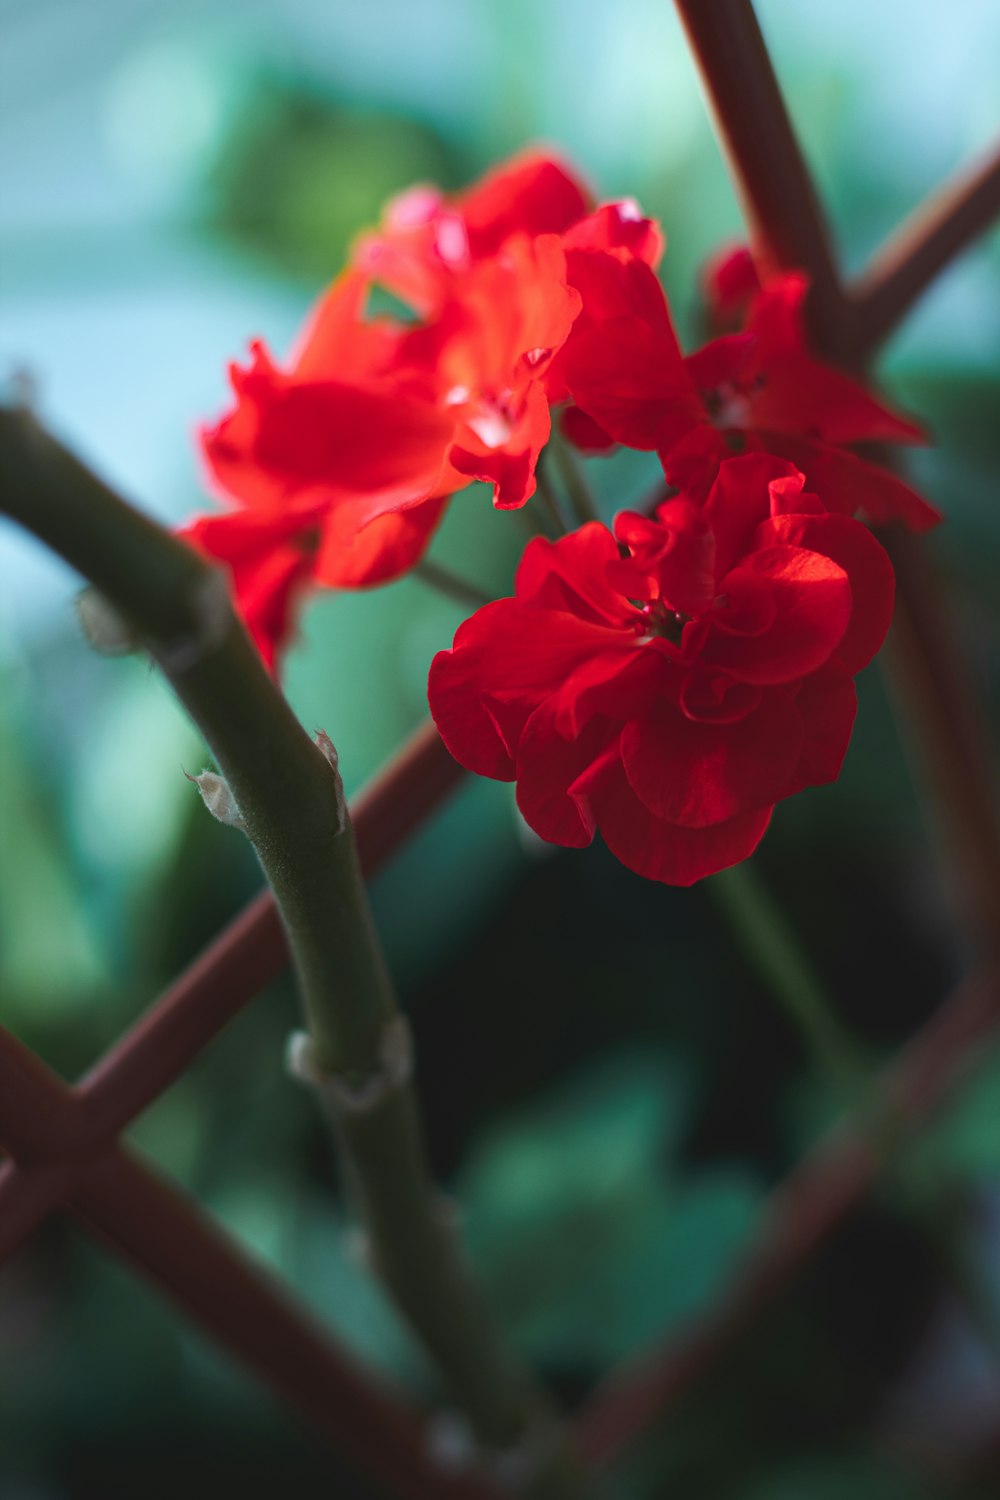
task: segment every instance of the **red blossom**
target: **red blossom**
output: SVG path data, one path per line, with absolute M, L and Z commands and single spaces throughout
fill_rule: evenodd
M 579 308 L 579 295 L 567 285 L 564 254 L 556 235 L 509 238 L 498 255 L 472 267 L 432 322 L 419 326 L 363 315 L 367 287 L 357 271 L 343 275 L 320 302 L 289 370 L 280 369 L 259 342 L 252 346 L 252 364 L 230 371 L 237 403 L 220 421 L 202 432 L 202 445 L 212 478 L 224 499 L 260 513 L 258 521 L 221 517 L 191 535 L 202 542 L 210 535 L 215 555 L 232 562 L 237 585 L 247 577 L 243 548 L 251 533 L 260 542 L 262 572 L 255 573 L 254 594 L 271 578 L 276 594 L 265 609 L 257 601 L 258 637 L 263 641 L 264 621 L 286 621 L 288 602 L 302 590 L 285 591 L 283 564 L 264 565 L 264 538 L 271 536 L 287 563 L 289 547 L 303 555 L 302 533 L 309 533 L 310 568 L 296 568 L 294 577 L 330 587 L 363 587 L 387 581 L 412 568 L 428 544 L 447 496 L 476 478 L 492 483 L 498 507 L 520 507 L 534 491 L 534 468 L 550 430 L 549 404 L 542 383 L 552 352 L 563 343 Z M 280 641 L 273 634 L 263 653 L 273 660 Z
M 550 432 L 549 403 L 543 381 L 554 352 L 562 346 L 580 309 L 580 295 L 567 284 L 566 259 L 557 236 L 545 234 L 532 238 L 517 236 L 507 240 L 497 255 L 471 267 L 432 321 L 415 331 L 401 344 L 399 364 L 412 380 L 420 371 L 452 423 L 447 458 L 452 470 L 468 479 L 481 479 L 494 486 L 494 502 L 500 509 L 522 506 L 535 489 L 534 467 Z
M 343 587 L 384 580 L 410 567 L 423 549 L 440 512 L 439 499 L 465 483 L 447 464 L 447 449 L 454 430 L 454 416 L 399 367 L 399 352 L 408 331 L 385 319 L 364 321 L 361 316 L 367 287 L 356 273 L 345 273 L 319 303 L 289 371 L 278 368 L 260 341 L 254 344 L 249 368 L 230 367 L 236 405 L 200 435 L 211 478 L 225 500 L 271 514 L 280 532 L 286 519 L 298 517 L 302 526 L 321 530 L 315 578 L 321 583 Z M 420 506 L 420 520 L 410 525 L 406 546 L 394 546 L 383 558 L 359 532 L 358 512 L 382 513 Z
M 893 578 L 887 555 L 863 525 L 828 512 L 792 464 L 757 454 L 724 462 L 704 506 L 682 496 L 662 504 L 653 518 L 627 513 L 618 518 L 615 535 L 595 522 L 553 544 L 539 539 L 529 545 L 517 574 L 515 598 L 495 601 L 459 627 L 453 649 L 435 657 L 429 681 L 430 706 L 445 743 L 462 764 L 481 774 L 517 782 L 518 804 L 530 827 L 550 842 L 582 848 L 598 829 L 613 852 L 638 874 L 684 886 L 746 857 L 760 841 L 776 801 L 838 776 L 856 710 L 852 677 L 880 647 L 892 612 Z
M 588 190 L 561 161 L 536 148 L 529 148 L 496 167 L 463 192 L 448 196 L 432 185 L 417 185 L 388 202 L 380 228 L 362 235 L 356 244 L 352 262 L 366 277 L 386 288 L 423 316 L 433 315 L 454 291 L 455 282 L 476 264 L 496 254 L 506 240 L 515 235 L 561 234 L 588 213 L 591 204 Z
M 727 244 L 710 257 L 702 267 L 699 279 L 711 332 L 719 334 L 734 331 L 744 322 L 753 299 L 761 289 L 761 283 L 750 249 L 743 245 Z
M 685 359 L 681 354 L 663 291 L 652 271 L 636 258 L 627 264 L 608 256 L 593 259 L 578 328 L 564 351 L 561 370 L 573 398 L 586 415 L 613 440 L 634 448 L 658 450 L 668 482 L 698 497 L 707 495 L 721 462 L 735 451 L 763 450 L 796 462 L 830 509 L 851 515 L 861 508 L 874 521 L 900 520 L 915 531 L 928 528 L 941 517 L 903 482 L 850 451 L 860 442 L 923 442 L 921 428 L 883 407 L 860 382 L 813 357 L 806 347 L 801 313 L 808 282 L 798 272 L 776 276 L 752 299 L 746 332 L 720 337 Z
M 196 524 L 189 536 L 232 566 L 239 604 L 252 597 L 255 635 L 272 662 L 291 629 L 291 611 L 306 582 L 329 587 L 361 587 L 386 582 L 412 567 L 428 544 L 446 497 L 475 479 L 491 483 L 498 508 L 519 508 L 534 491 L 537 459 L 551 431 L 550 404 L 567 396 L 557 361 L 582 307 L 576 279 L 586 284 L 592 261 L 605 257 L 654 265 L 662 252 L 662 234 L 630 201 L 588 212 L 586 193 L 559 163 L 534 151 L 510 162 L 452 201 L 421 188 L 390 206 L 384 231 L 361 244 L 354 267 L 339 278 L 320 301 L 287 368 L 278 367 L 260 341 L 252 345 L 250 366 L 230 368 L 236 403 L 218 422 L 202 431 L 202 446 L 213 482 L 224 500 L 262 513 L 254 520 L 221 517 Z M 424 316 L 417 323 L 365 314 L 373 272 Z M 258 561 L 250 568 L 245 551 L 251 541 Z M 588 419 L 576 412 L 580 432 Z
M 683 357 L 655 271 L 665 244 L 661 230 L 628 199 L 592 210 L 586 190 L 561 163 L 536 149 L 505 163 L 460 195 L 419 187 L 391 203 L 380 229 L 358 242 L 352 265 L 322 297 L 288 366 L 278 366 L 259 341 L 247 367 L 231 367 L 235 403 L 201 438 L 212 481 L 233 512 L 194 523 L 186 533 L 197 547 L 230 564 L 238 601 L 267 660 L 273 665 L 291 634 L 296 603 L 307 586 L 360 588 L 396 578 L 420 560 L 449 496 L 475 479 L 489 483 L 498 508 L 520 508 L 535 491 L 535 469 L 558 405 L 564 430 L 581 449 L 600 452 L 618 443 L 658 451 L 668 480 L 694 505 L 706 503 L 725 462 L 734 452 L 769 454 L 795 465 L 827 511 L 927 526 L 937 515 L 905 485 L 851 450 L 862 441 L 917 441 L 920 431 L 879 404 L 861 384 L 811 357 L 802 332 L 803 277 L 776 277 L 753 295 L 750 260 L 729 258 L 717 271 L 719 298 L 751 297 L 747 328 Z M 373 280 L 409 304 L 413 318 L 368 313 Z
M 178 533 L 205 556 L 228 566 L 236 607 L 270 672 L 277 674 L 284 651 L 294 636 L 298 607 L 310 588 L 324 582 L 323 569 L 330 542 L 324 531 L 323 507 L 307 504 L 298 509 L 280 510 L 249 507 L 223 514 L 200 517 Z M 355 540 L 350 553 L 359 585 L 379 582 L 379 569 L 392 578 L 409 569 L 424 549 L 444 503 L 439 500 L 412 510 L 387 515 L 366 528 Z M 352 582 L 343 558 L 338 557 L 338 575 L 344 588 Z
M 225 563 L 230 571 L 236 606 L 269 671 L 276 672 L 281 655 L 293 634 L 297 602 L 315 578 L 316 543 L 319 533 L 315 515 L 311 527 L 307 517 L 264 510 L 244 509 L 230 513 L 199 518 L 179 533 L 205 557 Z

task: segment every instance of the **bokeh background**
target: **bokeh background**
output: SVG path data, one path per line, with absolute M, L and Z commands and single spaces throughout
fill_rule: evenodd
M 32 382 L 43 414 L 112 484 L 172 524 L 207 507 L 193 435 L 226 402 L 225 365 L 257 334 L 285 353 L 304 313 L 388 194 L 422 178 L 457 187 L 524 142 L 546 140 L 578 163 L 601 197 L 635 195 L 667 228 L 665 278 L 683 337 L 698 337 L 697 266 L 741 224 L 686 46 L 667 0 L 367 0 L 363 6 L 313 1 L 0 0 L 0 359 L 4 375 Z M 508 787 L 469 782 L 375 884 L 378 921 L 416 1029 L 433 1158 L 460 1198 L 472 1254 L 517 1343 L 571 1402 L 603 1372 L 708 1307 L 729 1283 L 767 1191 L 824 1129 L 834 1102 L 723 927 L 709 890 L 661 890 L 621 870 L 600 846 L 582 855 L 542 849 L 518 824 Z M 243 840 L 206 818 L 182 773 L 204 764 L 199 739 L 142 662 L 96 660 L 77 638 L 70 573 L 7 526 L 0 531 L 0 1019 L 69 1077 L 81 1071 L 255 890 L 259 877 Z M 734 1359 L 622 1469 L 623 1494 L 719 1500 L 914 1500 L 995 1495 L 1000 1427 L 1000 1054 L 911 1155 L 929 1201 L 960 1228 L 974 1279 L 975 1317 L 908 1216 L 886 1196 L 870 1203 Z M 122 1267 L 59 1222 L 0 1272 L 0 1494 L 7 1500 L 165 1500 L 168 1496 L 364 1494 L 317 1445 Z M 758 10 L 848 267 L 856 270 L 903 214 L 1000 131 L 1000 8 L 991 0 L 812 3 L 763 0 Z M 782 805 L 759 861 L 873 1057 L 888 1053 L 928 1015 L 960 970 L 952 914 L 879 670 L 867 671 L 856 738 L 840 783 Z M 295 997 L 276 984 L 131 1131 L 134 1139 L 300 1291 L 358 1352 L 426 1395 L 433 1389 L 420 1358 L 351 1257 L 322 1129 L 280 1064 Z M 892 396 L 929 420 L 940 442 L 910 469 L 950 519 L 931 545 L 949 572 L 949 612 L 996 724 L 1000 622 L 1000 241 L 992 234 L 941 279 L 886 351 L 881 370 Z M 307 725 L 325 724 L 338 742 L 349 786 L 358 786 L 423 717 L 426 665 L 462 618 L 458 607 L 413 578 L 373 594 L 316 598 L 288 667 L 287 691 Z M 456 500 L 431 555 L 496 593 L 507 593 L 522 534 L 473 492 Z M 641 454 L 592 466 L 607 514 L 640 494 L 651 473 Z

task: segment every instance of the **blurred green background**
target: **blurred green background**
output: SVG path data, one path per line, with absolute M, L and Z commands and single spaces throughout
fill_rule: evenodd
M 741 224 L 686 46 L 667 0 L 370 0 L 363 6 L 287 1 L 0 0 L 0 359 L 35 382 L 44 415 L 115 485 L 170 523 L 206 507 L 192 434 L 226 402 L 225 365 L 260 334 L 280 356 L 350 241 L 390 193 L 424 177 L 456 187 L 526 141 L 546 140 L 578 163 L 601 197 L 636 195 L 669 234 L 664 275 L 684 338 L 697 337 L 696 267 Z M 818 1136 L 833 1105 L 773 1001 L 750 976 L 707 891 L 670 892 L 630 876 L 599 847 L 582 854 L 545 850 L 518 824 L 508 787 L 470 781 L 374 885 L 378 921 L 416 1030 L 433 1158 L 460 1198 L 471 1251 L 517 1343 L 572 1403 L 610 1367 L 706 1309 L 725 1289 L 768 1189 Z M 244 841 L 206 819 L 181 771 L 204 763 L 198 739 L 144 663 L 93 659 L 73 627 L 74 578 L 17 533 L 2 529 L 0 607 L 0 1020 L 70 1078 L 85 1068 L 258 886 Z M 620 1471 L 623 1495 L 720 1500 L 914 1500 L 995 1495 L 1000 1428 L 1000 1054 L 912 1155 L 913 1178 L 935 1214 L 958 1225 L 977 1275 L 974 1318 L 906 1212 L 881 1197 L 853 1219 L 781 1307 Z M 170 1496 L 368 1493 L 137 1279 L 63 1223 L 53 1221 L 0 1276 L 0 1496 L 7 1500 L 157 1500 Z M 991 0 L 810 4 L 764 0 L 759 12 L 848 266 L 855 270 L 905 212 L 999 131 L 1000 8 Z M 346 1250 L 332 1167 L 313 1109 L 281 1072 L 295 998 L 283 983 L 260 997 L 132 1131 L 134 1139 L 280 1273 L 365 1357 L 429 1395 L 429 1372 Z M 926 1018 L 961 968 L 948 901 L 878 670 L 868 670 L 856 738 L 840 783 L 782 805 L 759 860 L 856 1028 L 880 1055 Z M 882 374 L 893 395 L 930 422 L 941 444 L 911 468 L 950 520 L 931 545 L 949 571 L 948 611 L 996 721 L 1000 624 L 1000 243 L 994 233 L 944 276 L 886 351 Z M 462 612 L 412 578 L 377 594 L 316 598 L 286 676 L 295 709 L 336 737 L 349 786 L 358 786 L 423 717 L 426 667 Z M 507 593 L 522 534 L 473 492 L 453 504 L 431 555 L 496 593 Z M 641 492 L 653 472 L 641 455 L 591 466 L 608 515 Z

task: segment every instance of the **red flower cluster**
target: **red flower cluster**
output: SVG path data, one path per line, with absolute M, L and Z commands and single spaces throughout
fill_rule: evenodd
M 838 776 L 856 711 L 852 676 L 871 659 L 883 641 L 892 611 L 893 573 L 885 551 L 860 522 L 827 511 L 793 466 L 763 454 L 725 460 L 703 506 L 683 496 L 664 502 L 652 519 L 628 511 L 618 517 L 614 535 L 594 522 L 552 544 L 540 539 L 529 544 L 516 577 L 516 597 L 489 604 L 458 629 L 453 649 L 435 657 L 428 686 L 432 711 L 446 745 L 461 763 L 483 775 L 517 781 L 517 802 L 528 824 L 547 841 L 579 848 L 590 843 L 597 828 L 621 862 L 644 876 L 683 886 L 744 858 L 757 846 L 777 800 Z
M 811 355 L 802 326 L 806 278 L 788 273 L 761 283 L 745 250 L 717 259 L 706 280 L 714 327 L 728 331 L 685 358 L 656 272 L 663 234 L 630 200 L 594 209 L 585 189 L 559 161 L 528 151 L 455 197 L 418 187 L 391 202 L 379 227 L 358 239 L 350 266 L 323 297 L 288 368 L 280 368 L 257 342 L 249 368 L 232 367 L 236 405 L 201 437 L 208 468 L 230 511 L 196 521 L 185 533 L 196 546 L 229 564 L 239 606 L 272 669 L 291 633 L 297 599 L 308 586 L 362 587 L 394 579 L 418 562 L 450 496 L 473 479 L 488 483 L 501 510 L 526 504 L 556 408 L 564 435 L 585 453 L 623 445 L 657 454 L 668 498 L 652 518 L 623 513 L 613 533 L 593 523 L 555 543 L 532 542 L 518 572 L 516 597 L 481 609 L 433 663 L 430 705 L 450 750 L 473 771 L 517 781 L 520 809 L 541 836 L 561 844 L 588 844 L 597 828 L 625 863 L 651 877 L 684 884 L 744 857 L 759 841 L 776 800 L 837 775 L 855 712 L 851 678 L 879 646 L 891 615 L 892 577 L 886 555 L 854 515 L 926 528 L 937 514 L 901 481 L 855 452 L 858 443 L 922 441 L 921 429 L 882 406 L 862 384 Z M 408 308 L 409 316 L 371 311 L 377 288 Z
M 449 495 L 475 478 L 492 484 L 497 507 L 521 507 L 534 491 L 534 466 L 551 430 L 546 370 L 578 317 L 582 301 L 568 273 L 567 258 L 585 246 L 591 253 L 656 255 L 660 236 L 627 205 L 589 215 L 585 192 L 559 163 L 529 152 L 451 202 L 430 190 L 414 190 L 391 204 L 382 229 L 359 240 L 354 263 L 322 298 L 288 371 L 279 369 L 258 341 L 250 368 L 231 367 L 237 405 L 201 437 L 214 484 L 241 509 L 194 523 L 186 533 L 204 552 L 231 563 L 239 603 L 265 657 L 272 664 L 291 629 L 294 599 L 307 584 L 357 588 L 395 578 L 419 561 Z M 374 282 L 408 303 L 420 321 L 365 314 Z
M 923 442 L 922 429 L 888 411 L 856 381 L 809 355 L 802 326 L 802 307 L 809 285 L 804 275 L 779 275 L 750 297 L 746 331 L 717 338 L 686 359 L 681 354 L 662 287 L 650 268 L 637 260 L 626 264 L 605 256 L 591 265 L 593 280 L 584 303 L 590 325 L 569 341 L 562 364 L 568 390 L 599 433 L 598 447 L 612 441 L 639 449 L 657 449 L 668 482 L 700 497 L 707 495 L 721 462 L 735 452 L 766 451 L 794 461 L 831 509 L 849 515 L 861 509 L 875 522 L 901 521 L 913 530 L 927 529 L 941 518 L 920 496 L 885 470 L 848 451 L 851 445 L 872 441 Z

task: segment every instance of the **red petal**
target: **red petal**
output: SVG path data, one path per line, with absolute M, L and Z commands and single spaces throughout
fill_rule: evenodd
M 565 738 L 556 731 L 550 704 L 542 703 L 526 723 L 517 751 L 517 804 L 527 823 L 541 838 L 564 847 L 586 847 L 592 842 L 596 825 L 588 794 L 577 782 L 587 774 L 617 736 L 615 728 L 600 720 L 592 720 L 578 737 Z
M 659 455 L 667 481 L 695 503 L 703 503 L 709 495 L 723 462 L 734 461 L 726 436 L 702 417 L 683 437 L 660 446 Z
M 644 217 L 634 200 L 628 199 L 605 205 L 577 223 L 563 237 L 564 248 L 604 251 L 624 251 L 655 269 L 661 259 L 665 242 L 661 228 L 655 220 Z
M 705 399 L 716 393 L 718 389 L 743 382 L 752 376 L 755 366 L 756 347 L 752 335 L 741 333 L 721 336 L 685 358 L 684 362 L 689 378 Z
M 569 393 L 567 361 L 571 352 L 584 336 L 613 319 L 624 319 L 641 327 L 634 335 L 638 349 L 653 349 L 651 370 L 661 382 L 664 369 L 674 369 L 677 383 L 686 386 L 680 352 L 663 289 L 649 265 L 633 256 L 619 252 L 570 249 L 565 253 L 568 280 L 581 296 L 581 310 L 564 350 L 556 355 L 544 379 L 552 402 L 566 401 Z M 591 362 L 596 361 L 599 369 L 602 356 L 599 344 L 592 347 Z M 577 374 L 586 379 L 589 373 L 585 362 L 577 367 Z
M 200 518 L 178 533 L 204 555 L 224 562 L 230 570 L 235 604 L 268 669 L 276 673 L 280 657 L 293 635 L 298 602 L 314 577 L 315 549 L 309 543 L 316 524 L 308 516 L 266 513 L 256 510 L 241 510 L 230 514 Z
M 738 815 L 730 820 L 701 829 L 684 828 L 653 816 L 630 788 L 623 772 L 616 769 L 591 796 L 601 834 L 613 855 L 637 874 L 672 885 L 687 886 L 748 857 L 758 845 L 770 821 L 771 807 Z
M 715 539 L 702 511 L 686 499 L 679 498 L 662 503 L 657 510 L 655 523 L 635 513 L 623 512 L 616 519 L 616 536 L 629 546 L 635 564 L 658 579 L 660 597 L 673 609 L 690 616 L 698 616 L 709 606 L 715 594 L 716 558 Z
M 680 363 L 680 351 L 663 288 L 651 267 L 642 260 L 594 250 L 566 248 L 567 280 L 582 296 L 581 321 L 588 326 L 617 317 L 634 317 L 645 323 L 656 336 L 673 362 Z
M 829 508 L 851 516 L 860 510 L 875 524 L 900 523 L 913 532 L 924 532 L 941 522 L 942 515 L 916 492 L 892 473 L 852 453 L 818 444 L 808 446 L 802 443 L 800 456 L 792 452 L 791 457 L 806 471 L 809 484 L 823 497 Z
M 570 675 L 549 701 L 560 732 L 567 737 L 579 735 L 594 716 L 618 725 L 643 716 L 651 703 L 670 691 L 678 691 L 681 684 L 678 669 L 654 643 L 633 644 L 615 662 L 606 654 L 583 664 Z
M 349 523 L 350 507 L 335 507 L 327 513 L 321 548 L 316 563 L 317 580 L 329 586 L 343 588 L 361 588 L 383 583 L 398 577 L 415 565 L 426 549 L 447 503 L 447 499 L 433 499 L 413 507 L 381 516 L 359 530 Z
M 363 380 L 379 374 L 391 362 L 401 331 L 385 319 L 363 320 L 363 313 L 371 281 L 358 271 L 348 269 L 332 284 L 311 313 L 290 364 L 296 382 Z
M 500 509 L 520 508 L 536 490 L 535 470 L 539 455 L 550 434 L 551 424 L 548 404 L 540 382 L 533 382 L 527 390 L 522 414 L 503 442 L 492 445 L 482 440 L 468 423 L 463 424 L 448 456 L 450 465 L 461 474 L 490 483 L 494 486 L 494 505 Z
M 334 382 L 293 385 L 285 377 L 265 376 L 258 369 L 251 385 L 244 384 L 237 410 L 204 436 L 204 451 L 220 484 L 232 495 L 248 504 L 278 504 L 309 491 L 327 490 L 333 495 L 381 492 L 384 510 L 419 501 L 430 493 L 443 469 L 446 449 L 454 431 L 454 413 L 430 403 L 389 390 L 376 391 Z
M 849 624 L 836 650 L 837 658 L 852 676 L 862 669 L 881 647 L 891 621 L 894 599 L 894 575 L 891 562 L 883 547 L 861 523 L 843 515 L 777 515 L 757 532 L 760 546 L 785 545 L 828 556 L 846 572 L 850 584 L 852 605 Z
M 772 805 L 781 795 L 798 760 L 803 740 L 802 720 L 792 696 L 778 689 L 765 694 L 755 710 L 737 722 L 718 724 L 691 721 L 670 703 L 660 702 L 642 720 L 628 724 L 622 734 L 621 753 L 626 776 L 635 794 L 657 817 L 694 829 L 724 822 L 744 812 Z
M 446 295 L 453 271 L 466 268 L 469 257 L 465 228 L 460 216 L 448 205 L 439 190 L 429 185 L 417 185 L 391 199 L 386 206 L 379 229 L 360 235 L 352 248 L 352 265 L 364 281 L 381 285 L 422 316 L 432 315 Z
M 805 735 L 800 757 L 791 779 L 781 795 L 789 796 L 806 787 L 828 783 L 838 778 L 848 746 L 857 708 L 856 693 L 849 674 L 836 663 L 832 663 L 805 679 L 796 696 L 796 705 L 803 720 Z
M 516 593 L 519 601 L 550 610 L 565 611 L 602 625 L 627 624 L 635 618 L 635 611 L 609 583 L 608 567 L 619 560 L 619 551 L 611 532 L 600 523 L 590 522 L 556 542 L 536 537 L 526 548 L 516 573 Z
M 763 431 L 788 432 L 835 445 L 871 441 L 926 443 L 926 434 L 918 425 L 889 411 L 856 380 L 804 354 L 784 356 L 760 363 L 758 383 L 749 395 L 750 425 Z
M 749 321 L 749 327 L 761 351 L 761 359 L 771 359 L 782 355 L 805 353 L 806 347 L 803 315 L 805 301 L 809 288 L 809 278 L 799 270 L 772 274 L 753 300 Z
M 439 354 L 445 385 L 466 385 L 471 391 L 496 394 L 512 386 L 518 388 L 544 374 L 546 360 L 564 343 L 580 310 L 580 294 L 567 283 L 566 258 L 556 235 L 544 235 L 532 240 L 520 236 L 507 242 L 498 257 L 475 266 L 457 284 L 441 316 L 456 330 Z
M 711 323 L 720 329 L 741 319 L 752 298 L 760 290 L 760 281 L 750 250 L 742 245 L 727 245 L 713 255 L 703 266 L 699 279 L 703 296 L 706 302 Z
M 483 607 L 459 628 L 452 651 L 438 653 L 432 665 L 428 689 L 431 711 L 449 751 L 463 764 L 477 773 L 509 780 L 514 771 L 507 748 L 515 723 L 523 723 L 540 702 L 553 696 L 577 667 L 586 664 L 594 678 L 603 670 L 611 677 L 619 668 L 622 653 L 637 649 L 628 635 L 568 615 L 530 607 L 508 598 Z M 509 714 L 498 728 L 497 705 L 509 705 Z
M 568 388 L 577 404 L 617 441 L 642 450 L 664 446 L 702 420 L 700 404 L 680 362 L 674 359 L 670 345 L 640 317 L 613 317 L 570 339 L 564 351 L 562 368 Z
M 718 577 L 727 573 L 747 550 L 755 528 L 771 514 L 773 502 L 771 484 L 783 481 L 802 489 L 803 477 L 788 461 L 766 453 L 753 453 L 722 460 L 704 507 L 704 515 L 715 534 Z
M 436 188 L 418 185 L 389 202 L 379 229 L 360 238 L 351 257 L 360 274 L 389 289 L 421 315 L 433 314 L 453 291 L 456 274 L 465 275 L 474 264 L 494 256 L 513 235 L 560 234 L 589 211 L 589 194 L 560 162 L 533 149 L 493 169 L 470 188 L 449 201 Z
M 726 634 L 716 627 L 703 648 L 703 660 L 725 667 L 743 680 L 763 685 L 794 681 L 821 666 L 833 655 L 847 628 L 852 610 L 851 588 L 845 571 L 837 563 L 817 553 L 789 546 L 774 546 L 749 554 L 719 585 L 723 597 L 730 588 L 738 599 L 745 585 L 753 590 L 763 582 L 770 586 L 775 614 L 769 629 L 752 635 Z M 724 618 L 724 611 L 712 615 L 712 622 L 718 627 Z
M 557 159 L 533 148 L 523 152 L 485 174 L 477 183 L 458 196 L 455 204 L 465 221 L 471 253 L 477 258 L 493 254 L 504 240 L 516 233 L 532 235 L 563 232 L 588 212 L 590 196 L 585 186 Z
M 559 422 L 561 432 L 570 442 L 582 452 L 590 454 L 606 454 L 618 446 L 615 440 L 592 418 L 575 405 L 570 405 L 561 412 Z

